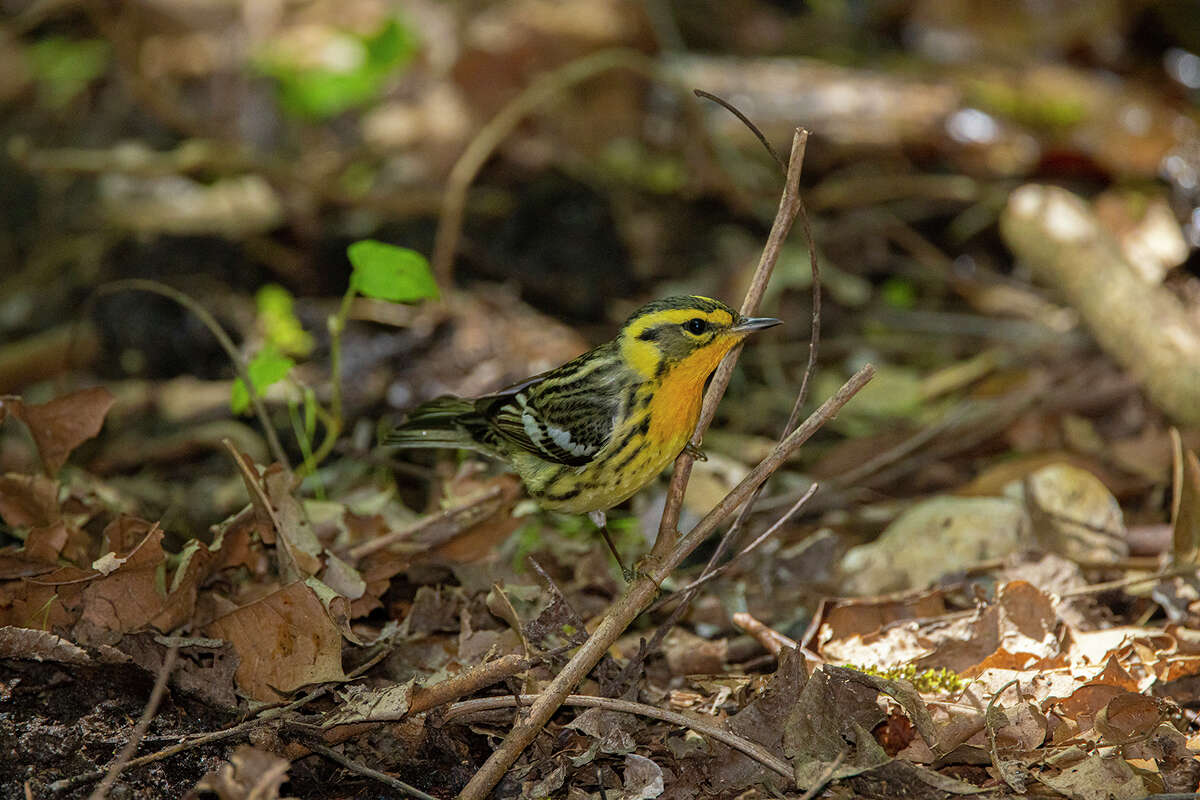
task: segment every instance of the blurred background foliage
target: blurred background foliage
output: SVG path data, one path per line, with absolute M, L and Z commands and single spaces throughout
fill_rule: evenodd
M 687 290 L 737 302 L 756 260 L 781 187 L 778 167 L 739 120 L 689 91 L 704 88 L 739 106 L 783 152 L 796 124 L 812 130 L 803 182 L 826 286 L 824 345 L 814 401 L 865 360 L 881 365 L 879 378 L 805 458 L 805 468 L 827 476 L 978 401 L 998 402 L 1034 381 L 1057 403 L 1054 422 L 993 428 L 879 486 L 903 495 L 962 483 L 991 454 L 1082 447 L 1080 428 L 1060 421 L 1080 413 L 1105 441 L 1135 438 L 1159 412 L 1122 390 L 1122 370 L 1097 352 L 1074 311 L 1035 283 L 1009 252 L 996 221 L 1014 189 L 1029 181 L 1057 183 L 1085 196 L 1137 270 L 1185 298 L 1195 298 L 1200 191 L 1200 16 L 1183 0 L 1011 3 L 953 0 L 671 2 L 667 0 L 390 0 L 0 0 L 0 264 L 0 390 L 45 399 L 63 379 L 106 380 L 127 392 L 112 425 L 122 431 L 121 409 L 154 411 L 154 439 L 227 414 L 233 366 L 195 315 L 162 296 L 92 290 L 118 278 L 151 278 L 183 290 L 218 318 L 247 358 L 267 353 L 263 382 L 288 377 L 268 395 L 278 428 L 315 430 L 311 403 L 337 411 L 343 452 L 365 453 L 378 424 L 439 393 L 481 393 L 552 365 L 609 336 L 628 312 L 649 298 Z M 788 319 L 787 332 L 750 348 L 710 440 L 740 471 L 758 457 L 787 417 L 807 352 L 810 278 L 807 243 L 796 233 L 781 260 L 764 311 Z M 403 308 L 350 294 L 349 244 L 369 238 L 429 258 L 443 300 Z M 99 450 L 101 463 L 130 472 L 179 469 L 179 454 L 223 459 L 210 439 L 139 459 Z M 330 382 L 331 317 L 346 320 L 340 366 L 344 393 Z M 260 432 L 234 421 L 242 441 L 265 455 Z M 1110 406 L 1096 408 L 1096 386 L 1113 386 Z M 211 521 L 224 506 L 182 516 Z M 1002 419 L 1025 419 L 1027 398 Z

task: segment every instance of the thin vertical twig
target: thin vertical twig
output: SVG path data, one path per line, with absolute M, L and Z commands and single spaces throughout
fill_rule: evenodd
M 236 374 L 246 386 L 252 407 L 258 417 L 272 455 L 288 472 L 292 471 L 291 464 L 282 446 L 263 401 L 250 375 L 245 360 L 220 322 L 201 304 L 186 293 L 158 281 L 146 279 L 123 279 L 104 284 L 95 290 L 94 297 L 100 297 L 122 291 L 141 291 L 156 294 L 172 300 L 196 316 L 212 334 L 231 361 Z
M 746 316 L 753 316 L 757 311 L 770 278 L 799 209 L 799 184 L 808 136 L 807 130 L 797 128 L 794 134 L 788 164 L 787 178 L 776 216 L 750 286 L 739 311 Z M 678 538 L 677 524 L 683 498 L 694 461 L 692 453 L 685 449 L 677 458 L 652 556 L 659 557 L 673 548 Z M 698 448 L 724 394 L 741 351 L 740 344 L 729 353 L 714 372 L 705 396 L 696 430 L 690 442 Z
M 104 800 L 137 749 L 147 730 L 165 694 L 169 678 L 177 660 L 179 647 L 173 643 L 166 651 L 163 663 L 158 672 L 156 680 L 147 703 L 127 742 L 101 782 L 89 796 L 89 800 Z

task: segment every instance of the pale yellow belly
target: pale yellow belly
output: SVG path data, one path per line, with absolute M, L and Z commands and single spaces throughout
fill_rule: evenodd
M 603 454 L 593 462 L 580 467 L 567 467 L 546 462 L 531 455 L 516 455 L 513 459 L 514 468 L 523 479 L 530 494 L 543 508 L 576 513 L 607 509 L 621 503 L 657 477 L 674 459 L 686 444 L 688 436 L 684 435 L 654 446 L 647 439 L 639 449 L 611 455 Z

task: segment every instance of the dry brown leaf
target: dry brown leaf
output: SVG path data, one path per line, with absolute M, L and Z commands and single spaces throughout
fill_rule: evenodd
M 579 715 L 565 727 L 573 729 L 593 738 L 600 752 L 621 755 L 632 752 L 636 746 L 634 736 L 639 730 L 639 724 L 629 715 L 597 708 L 590 708 Z
M 0 628 L 0 659 L 22 659 L 84 665 L 95 663 L 92 657 L 83 649 L 61 637 L 46 631 L 6 626 Z
M 662 769 L 652 760 L 633 753 L 626 755 L 623 777 L 623 800 L 648 800 L 659 797 L 664 792 L 664 777 Z
M 887 763 L 891 759 L 870 733 L 885 717 L 877 702 L 879 692 L 874 688 L 856 680 L 849 680 L 823 665 L 813 672 L 804 686 L 785 725 L 784 751 L 794 767 L 797 787 L 805 789 L 828 777 L 829 766 L 840 758 L 843 762 L 831 773 L 834 778 L 853 776 Z
M 321 568 L 319 556 L 322 548 L 314 536 L 301 506 L 292 494 L 293 476 L 276 463 L 268 467 L 261 474 L 246 454 L 241 452 L 227 439 L 224 443 L 232 456 L 262 527 L 258 529 L 264 541 L 270 544 L 278 544 L 281 538 L 283 546 L 276 549 L 281 579 L 286 582 L 315 575 Z
M 730 730 L 760 744 L 775 753 L 781 753 L 785 724 L 807 680 L 804 657 L 794 649 L 784 649 L 780 654 L 777 669 L 756 698 L 729 719 L 728 726 Z M 711 782 L 714 789 L 729 792 L 769 778 L 772 774 L 761 764 L 745 755 L 718 744 L 713 744 L 718 758 L 711 768 Z
M 857 634 L 863 636 L 878 632 L 884 627 L 900 621 L 940 616 L 945 613 L 946 609 L 942 593 L 936 590 L 897 595 L 862 598 L 844 598 L 823 601 L 817 613 L 813 628 L 817 633 L 818 646 L 830 641 L 849 638 Z
M 0 550 L 0 581 L 10 581 L 15 578 L 21 578 L 44 574 L 52 571 L 57 568 L 53 564 L 31 558 L 25 553 L 23 548 L 8 547 Z M 0 589 L 0 594 L 4 593 Z
M 247 745 L 242 745 L 235 751 L 230 760 L 204 776 L 197 784 L 194 791 L 215 793 L 222 800 L 278 800 L 280 787 L 288 780 L 287 772 L 291 764 L 285 759 Z
M 31 475 L 7 474 L 0 477 L 0 517 L 10 526 L 20 528 L 51 525 L 59 520 L 58 482 L 45 476 Z
M 326 715 L 322 725 L 327 729 L 335 726 L 375 720 L 382 721 L 395 721 L 402 720 L 408 712 L 416 679 L 411 679 L 403 683 L 398 683 L 373 689 L 358 685 L 348 686 L 342 694 L 342 705 L 338 710 Z
M 310 684 L 344 679 L 341 663 L 341 635 L 319 599 L 303 581 L 297 581 L 282 589 L 211 622 L 205 629 L 206 635 L 220 638 L 232 643 L 241 660 L 236 675 L 238 686 L 248 697 L 263 701 L 277 701 L 282 694 Z
M 1094 726 L 1103 738 L 1104 744 L 1122 744 L 1147 736 L 1165 720 L 1168 711 L 1162 702 L 1150 697 L 1132 692 L 1124 692 L 1113 697 L 1096 716 Z
M 453 492 L 455 497 L 471 497 L 485 492 L 498 490 L 497 496 L 481 504 L 461 520 L 451 529 L 439 535 L 438 531 L 430 530 L 424 531 L 418 542 L 431 546 L 434 556 L 456 563 L 470 563 L 482 560 L 495 552 L 524 521 L 509 512 L 523 491 L 520 482 L 512 474 L 503 474 L 479 482 L 459 480 L 455 481 Z
M 53 476 L 59 471 L 73 450 L 85 441 L 97 435 L 115 398 L 105 387 L 94 387 L 74 392 L 40 405 L 27 405 L 15 399 L 7 404 L 14 415 L 22 420 L 28 427 L 36 444 L 47 475 Z
M 358 571 L 364 582 L 364 594 L 351 602 L 350 619 L 357 619 L 365 616 L 377 608 L 382 608 L 381 596 L 391 587 L 391 578 L 408 567 L 411 561 L 411 555 L 406 553 L 398 553 L 382 550 L 368 555 L 358 564 Z
M 198 564 L 189 559 L 181 566 L 176 578 L 168 586 L 166 572 L 166 555 L 162 548 L 163 531 L 155 523 L 134 548 L 114 559 L 118 564 L 110 574 L 100 576 L 86 584 L 81 597 L 82 612 L 75 633 L 76 640 L 86 642 L 115 641 L 123 634 L 151 627 L 164 633 L 181 625 L 189 619 L 194 608 L 196 583 L 199 577 Z M 127 522 L 127 529 L 135 529 L 137 524 L 150 525 L 142 520 Z
M 1054 603 L 1045 593 L 1027 582 L 1019 580 L 1004 584 L 997 593 L 997 600 L 1004 612 L 1005 622 L 1020 635 L 1039 643 L 1052 634 L 1056 626 Z
M 51 565 L 57 565 L 59 556 L 71 537 L 66 524 L 60 521 L 50 525 L 36 527 L 30 530 L 26 538 L 23 554 L 27 559 Z
M 1051 771 L 1035 773 L 1035 777 L 1043 784 L 1073 800 L 1141 800 L 1149 794 L 1146 786 L 1124 759 L 1117 757 L 1104 757 L 1098 754 L 1090 754 L 1082 760 L 1055 773 Z
M 1140 691 L 1139 685 L 1114 655 L 1109 658 L 1103 671 L 1095 678 L 1093 682 L 1116 686 L 1134 692 Z
M 320 557 L 323 549 L 314 532 L 302 505 L 293 494 L 295 477 L 277 464 L 272 464 L 262 474 L 261 481 L 273 511 L 271 516 L 286 551 L 302 576 L 307 577 L 317 574 L 322 566 Z
M 1069 719 L 1076 723 L 1078 733 L 1085 733 L 1093 727 L 1097 715 L 1114 697 L 1128 693 L 1124 689 L 1112 685 L 1097 683 L 1090 683 L 1081 687 L 1069 696 L 1054 703 L 1050 708 L 1058 715 Z
M 1005 489 L 1007 494 L 1022 500 L 1031 522 L 1034 536 L 1046 549 L 1072 559 L 1084 561 L 1114 561 L 1127 556 L 1129 551 L 1122 511 L 1117 500 L 1101 480 L 1087 470 L 1065 463 L 1045 466 Z
M 0 585 L 0 624 L 42 630 L 65 630 L 74 625 L 78 618 L 81 594 L 86 583 L 96 576 L 94 572 L 74 567 L 63 567 L 33 579 L 10 581 Z
M 944 667 L 966 677 L 971 677 L 976 673 L 984 670 L 989 658 L 1000 653 L 1000 607 L 989 605 L 972 616 L 953 620 L 935 629 L 923 631 L 923 637 L 933 649 L 933 653 L 920 662 L 924 668 Z
M 216 526 L 212 548 L 214 555 L 211 567 L 214 572 L 242 567 L 246 568 L 252 576 L 260 576 L 266 575 L 270 567 L 269 558 L 263 543 L 262 535 L 268 531 L 269 523 L 259 519 L 252 506 L 247 508 Z

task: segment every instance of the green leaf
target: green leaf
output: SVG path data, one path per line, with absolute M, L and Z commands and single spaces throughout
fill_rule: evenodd
M 269 343 L 277 346 L 284 354 L 304 357 L 311 353 L 315 345 L 312 335 L 305 331 L 294 310 L 294 298 L 288 290 L 277 284 L 267 284 L 259 289 L 255 296 L 258 315 L 258 325 Z
M 248 373 L 258 395 L 263 396 L 269 387 L 286 377 L 295 364 L 291 359 L 285 356 L 273 345 L 268 344 L 259 351 L 248 365 Z M 231 409 L 236 414 L 248 413 L 250 406 L 250 395 L 244 382 L 239 377 L 234 383 L 231 392 Z
M 367 50 L 368 64 L 379 70 L 390 70 L 409 61 L 417 50 L 417 40 L 412 31 L 393 17 L 373 36 L 363 40 Z
M 917 290 L 913 283 L 906 279 L 892 277 L 886 280 L 881 288 L 881 296 L 884 303 L 892 308 L 905 309 L 915 308 L 917 301 Z
M 353 243 L 346 251 L 354 269 L 351 278 L 351 286 L 366 297 L 404 303 L 413 303 L 427 299 L 438 299 L 439 292 L 427 259 L 416 251 L 369 239 Z
M 51 109 L 62 109 L 95 79 L 105 73 L 110 62 L 111 49 L 107 41 L 99 39 L 72 39 L 61 36 L 49 36 L 32 44 L 25 53 L 32 72 L 39 84 L 39 96 L 44 105 Z
M 415 34 L 398 19 L 388 20 L 379 30 L 367 37 L 346 32 L 334 40 L 342 53 L 342 64 L 336 67 L 305 63 L 305 58 L 293 53 L 268 52 L 255 64 L 261 73 L 276 80 L 280 103 L 286 111 L 294 115 L 316 119 L 325 119 L 369 103 L 378 97 L 390 79 L 409 64 L 419 48 Z

